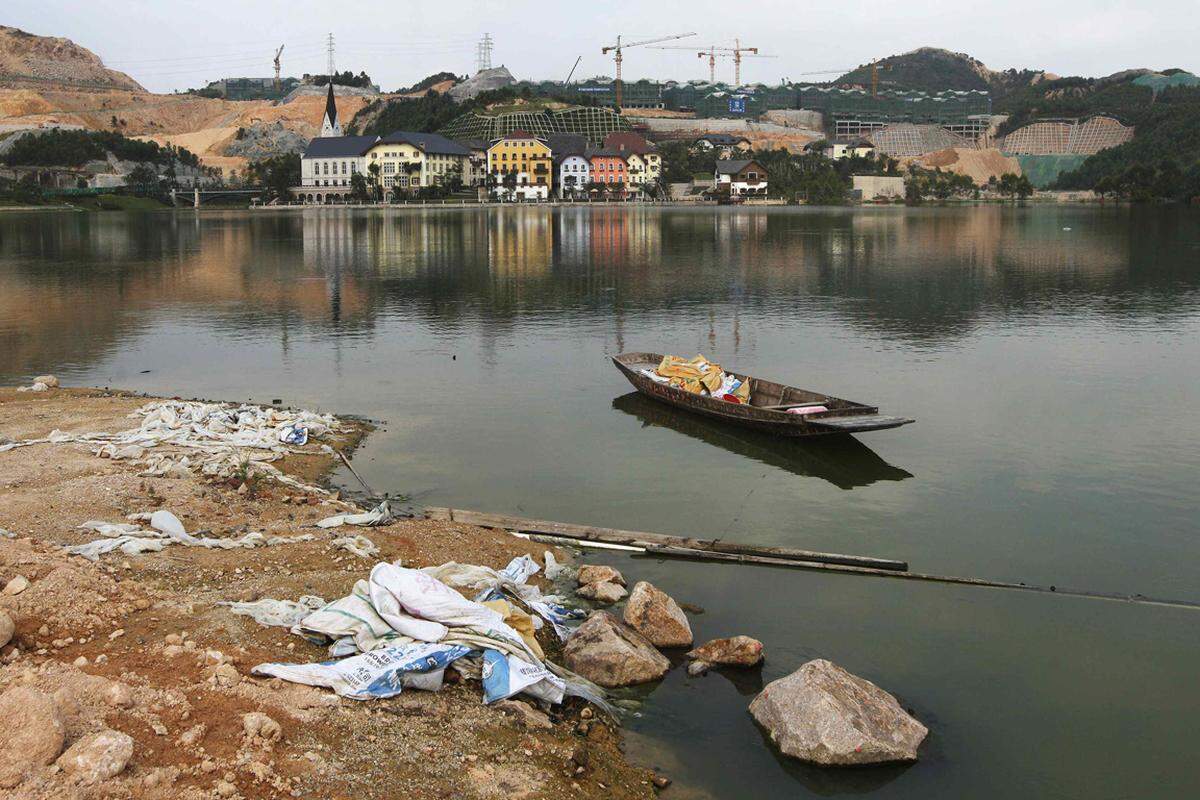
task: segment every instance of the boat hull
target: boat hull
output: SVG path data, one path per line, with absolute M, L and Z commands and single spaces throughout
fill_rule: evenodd
M 657 382 L 640 373 L 641 368 L 654 369 L 661 362 L 662 356 L 654 353 L 625 353 L 611 358 L 614 364 L 638 392 L 660 402 L 694 413 L 742 427 L 788 437 L 809 437 L 839 435 L 892 428 L 911 423 L 911 419 L 878 415 L 878 408 L 732 372 L 739 379 L 751 381 L 752 404 L 735 403 L 691 393 L 669 385 Z M 809 415 L 791 414 L 761 406 L 812 403 L 826 404 L 830 411 Z

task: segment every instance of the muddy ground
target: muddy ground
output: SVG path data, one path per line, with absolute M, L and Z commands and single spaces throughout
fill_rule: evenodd
M 262 661 L 323 661 L 327 653 L 280 628 L 263 627 L 216 604 L 220 601 L 319 595 L 329 600 L 344 596 L 375 562 L 329 546 L 339 534 L 307 526 L 342 509 L 336 501 L 265 481 L 248 490 L 198 477 L 143 478 L 131 462 L 99 458 L 84 444 L 44 444 L 0 453 L 0 525 L 11 537 L 0 536 L 0 587 L 24 576 L 29 585 L 17 594 L 0 592 L 0 607 L 16 624 L 13 639 L 0 650 L 0 695 L 27 686 L 51 698 L 64 727 L 64 748 L 105 727 L 133 737 L 133 755 L 118 775 L 89 785 L 52 762 L 22 770 L 7 798 L 276 798 L 291 797 L 643 798 L 655 795 L 651 772 L 628 765 L 621 754 L 619 731 L 574 700 L 551 711 L 549 729 L 482 705 L 478 683 L 450 683 L 437 693 L 409 691 L 393 699 L 361 702 L 337 698 L 331 692 L 248 675 Z M 527 552 L 542 564 L 545 546 L 465 524 L 412 520 L 351 533 L 365 533 L 381 550 L 380 558 L 417 568 L 453 560 L 501 568 L 514 556 Z M 112 552 L 95 564 L 62 549 L 96 537 L 75 527 L 87 520 L 123 521 L 127 513 L 171 509 L 191 532 L 206 530 L 214 536 L 318 534 L 315 541 L 236 551 L 177 546 L 135 557 Z M 53 428 L 68 432 L 124 430 L 136 426 L 127 416 L 148 398 L 110 391 L 60 389 L 34 394 L 0 388 L 0 436 L 14 441 L 46 436 Z M 311 482 L 328 473 L 334 457 L 317 452 L 276 463 L 286 472 Z M 268 715 L 280 728 L 251 736 L 243 714 Z M 337 443 L 350 448 L 366 430 L 359 424 Z M 0 738 L 13 735 L 21 721 L 0 718 Z M 539 632 L 548 654 L 559 647 Z

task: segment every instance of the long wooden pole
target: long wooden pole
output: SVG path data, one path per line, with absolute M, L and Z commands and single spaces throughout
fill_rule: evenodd
M 777 547 L 760 546 L 720 540 L 709 540 L 532 519 L 458 509 L 432 507 L 426 509 L 426 517 L 430 519 L 461 522 L 478 526 L 583 540 L 644 547 L 649 546 L 679 548 L 687 550 L 761 556 L 807 562 L 853 566 L 895 571 L 908 570 L 907 562 L 887 559 Z
M 1071 597 L 1200 610 L 1200 602 L 1111 592 L 1105 592 L 965 577 L 939 575 L 909 571 L 905 562 L 783 548 L 762 547 L 715 540 L 704 540 L 658 534 L 529 519 L 450 508 L 431 507 L 425 509 L 427 518 L 501 529 L 573 542 L 599 542 L 640 548 L 643 552 L 637 556 L 725 562 L 967 586 L 1022 591 Z M 900 565 L 882 567 L 871 564 Z

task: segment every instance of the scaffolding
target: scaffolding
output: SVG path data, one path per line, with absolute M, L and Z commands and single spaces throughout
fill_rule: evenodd
M 1095 116 L 1084 120 L 1070 119 L 1044 120 L 1026 125 L 1013 131 L 1004 137 L 1001 148 L 1004 152 L 1016 155 L 1093 155 L 1102 150 L 1122 144 L 1131 140 L 1135 128 L 1125 125 L 1115 118 L 1104 116 Z
M 915 125 L 911 123 L 895 123 L 882 128 L 872 134 L 870 138 L 877 151 L 893 157 L 913 157 L 949 148 L 974 148 L 975 144 L 973 140 L 950 131 L 940 126 L 931 124 Z
M 554 134 L 572 134 L 583 136 L 591 146 L 600 146 L 610 133 L 632 131 L 632 126 L 625 118 L 608 108 L 575 106 L 561 109 L 525 112 L 510 112 L 495 114 L 469 113 L 454 119 L 438 132 L 442 135 L 458 141 L 477 140 L 489 142 L 520 130 L 544 138 Z

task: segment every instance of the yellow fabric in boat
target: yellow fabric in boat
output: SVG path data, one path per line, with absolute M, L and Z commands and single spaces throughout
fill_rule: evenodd
M 733 391 L 732 394 L 740 399 L 742 403 L 749 404 L 750 398 L 750 379 L 748 378 L 742 381 L 738 388 Z
M 481 604 L 504 616 L 504 622 L 519 633 L 532 652 L 540 659 L 544 659 L 545 655 L 536 639 L 531 616 L 519 608 L 504 600 L 492 600 Z
M 690 360 L 685 360 L 677 356 L 665 355 L 660 363 L 657 372 L 660 376 L 671 378 L 699 378 L 712 368 L 702 370 L 701 365 L 707 365 L 707 361 L 701 354 Z

